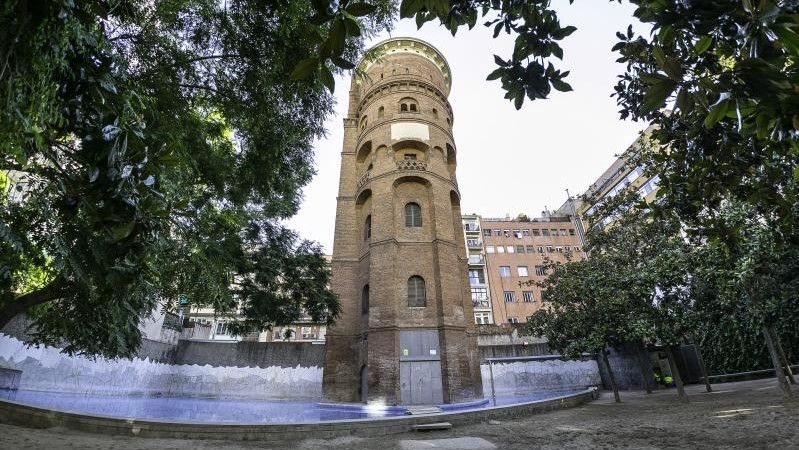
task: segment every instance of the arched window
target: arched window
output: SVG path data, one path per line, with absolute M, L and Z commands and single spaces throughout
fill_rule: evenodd
M 365 129 L 368 124 L 368 118 L 369 117 L 365 116 L 362 118 L 361 125 L 361 130 Z
M 425 282 L 423 278 L 419 276 L 411 276 L 408 280 L 408 307 L 426 307 L 426 297 Z
M 364 226 L 364 240 L 369 240 L 371 237 L 371 215 L 367 215 Z
M 368 284 L 363 287 L 362 292 L 362 314 L 368 314 L 369 312 L 369 286 Z
M 405 205 L 405 227 L 422 227 L 421 207 L 416 203 L 409 203 Z
M 432 112 L 433 114 L 434 119 L 438 119 L 438 114 L 437 109 L 433 108 Z
M 412 103 L 408 106 L 410 106 L 410 111 L 415 112 L 417 111 L 417 105 L 413 103 Z
M 400 111 L 403 112 L 407 112 L 408 110 L 408 105 L 406 103 L 402 103 L 400 107 Z
M 380 106 L 378 110 L 378 118 L 383 118 L 384 116 L 384 107 L 382 106 Z

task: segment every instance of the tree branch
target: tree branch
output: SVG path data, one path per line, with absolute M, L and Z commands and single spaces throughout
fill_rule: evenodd
M 17 315 L 26 311 L 32 307 L 59 299 L 66 290 L 67 285 L 61 278 L 56 278 L 46 286 L 38 290 L 27 293 L 14 298 L 14 300 L 0 306 L 0 330 L 12 319 Z

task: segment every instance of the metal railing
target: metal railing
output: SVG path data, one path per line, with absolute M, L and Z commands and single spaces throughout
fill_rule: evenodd
M 426 163 L 422 161 L 416 160 L 412 160 L 400 160 L 396 162 L 397 168 L 400 170 L 407 170 L 426 171 Z

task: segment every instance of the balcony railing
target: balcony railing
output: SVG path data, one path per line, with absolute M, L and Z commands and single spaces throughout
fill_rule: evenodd
M 359 189 L 369 180 L 370 176 L 370 171 L 366 171 L 360 178 L 357 183 L 357 189 Z
M 468 264 L 473 265 L 485 265 L 485 258 L 481 256 L 469 256 L 468 260 Z
M 412 159 L 404 160 L 404 159 L 396 162 L 398 170 L 407 170 L 426 171 L 426 163 L 422 161 L 416 160 L 410 160 Z
M 490 307 L 490 302 L 487 300 L 473 300 L 473 306 L 474 308 L 478 308 L 489 309 Z
M 481 249 L 483 245 L 481 241 L 471 240 L 467 240 L 467 245 L 469 249 Z

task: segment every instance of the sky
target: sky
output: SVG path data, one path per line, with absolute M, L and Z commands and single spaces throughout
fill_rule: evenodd
M 486 76 L 495 69 L 494 53 L 508 60 L 513 48 L 512 38 L 503 33 L 496 39 L 492 39 L 492 28 L 483 27 L 480 20 L 473 30 L 460 29 L 455 37 L 434 22 L 426 23 L 420 31 L 412 20 L 400 20 L 393 31 L 376 36 L 366 47 L 390 37 L 408 36 L 425 40 L 441 51 L 451 67 L 453 80 L 449 98 L 454 114 L 453 132 L 458 154 L 457 178 L 461 194 L 462 213 L 492 217 L 516 216 L 521 213 L 537 218 L 545 208 L 556 209 L 566 200 L 566 188 L 573 195 L 580 194 L 603 173 L 646 127 L 645 123 L 620 120 L 615 99 L 610 97 L 618 75 L 624 72 L 624 65 L 614 62 L 619 56 L 609 51 L 617 41 L 615 31 L 625 31 L 630 23 L 638 33 L 648 30 L 634 18 L 632 5 L 598 0 L 576 2 L 573 6 L 562 0 L 555 2 L 562 26 L 573 25 L 579 29 L 561 42 L 565 58 L 558 68 L 572 71 L 567 80 L 575 91 L 564 93 L 554 91 L 547 100 L 526 101 L 518 112 L 511 102 L 504 99 L 499 81 L 486 81 Z M 343 136 L 342 118 L 346 115 L 350 73 L 336 78 L 336 112 L 326 122 L 327 136 L 314 142 L 316 176 L 303 190 L 303 202 L 297 215 L 285 223 L 303 238 L 320 242 L 326 253 L 332 254 L 336 203 Z

